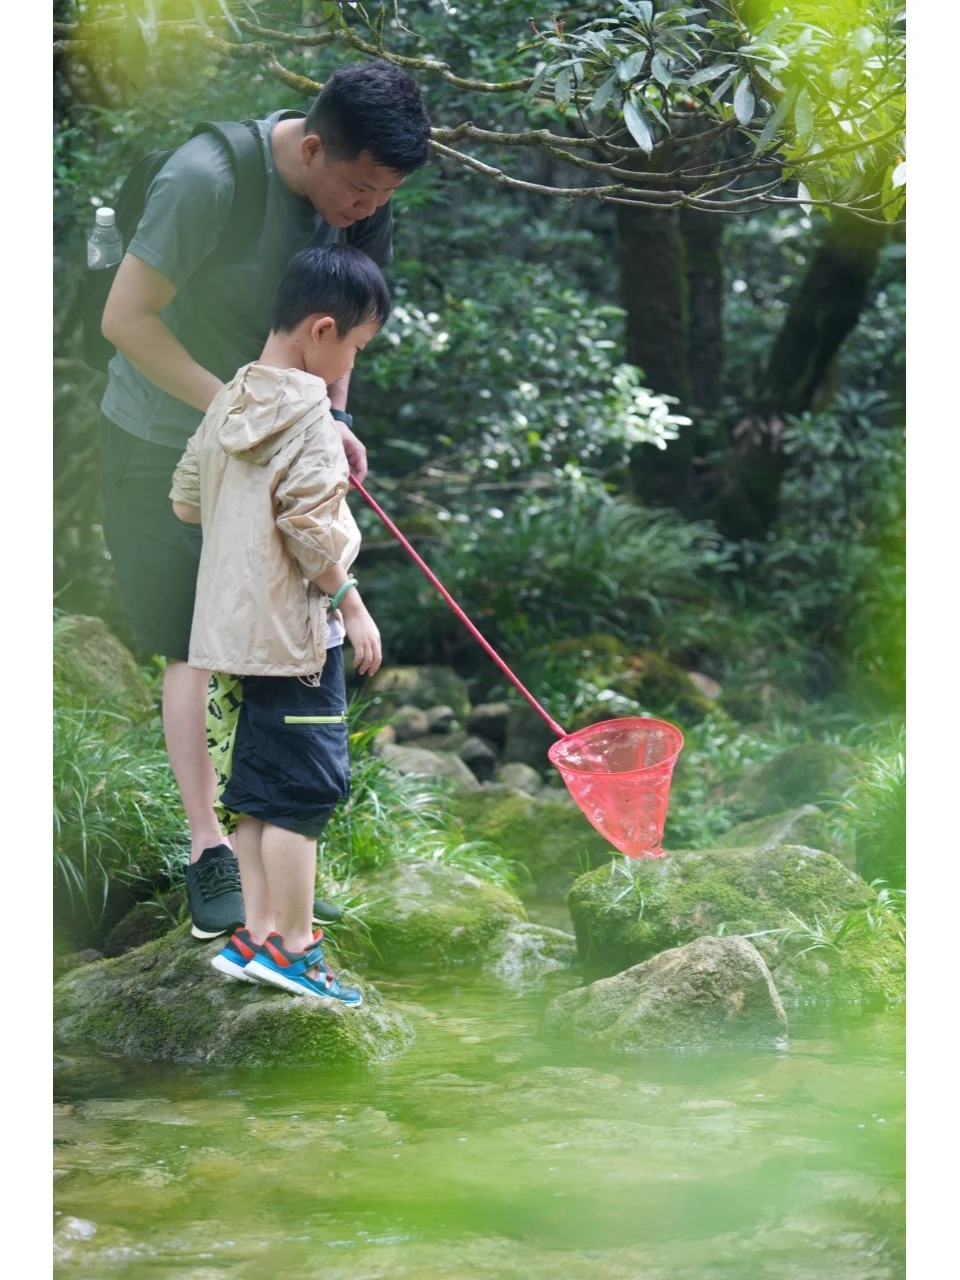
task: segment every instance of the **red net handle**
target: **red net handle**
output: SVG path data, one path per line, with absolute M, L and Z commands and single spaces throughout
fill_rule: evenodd
M 508 667 L 433 573 L 406 538 L 357 479 L 351 475 L 350 482 L 404 548 L 444 599 L 448 605 L 503 673 L 541 716 L 558 737 L 567 737 L 565 730 L 557 724 Z

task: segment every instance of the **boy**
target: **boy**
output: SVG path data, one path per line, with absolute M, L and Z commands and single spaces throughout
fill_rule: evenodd
M 246 921 L 211 963 L 229 976 L 360 1005 L 361 992 L 341 985 L 323 962 L 321 931 L 312 931 L 317 839 L 336 805 L 350 790 L 342 646 L 344 629 L 354 649 L 354 668 L 371 676 L 382 661 L 379 633 L 347 571 L 359 551 L 360 535 L 345 499 L 350 477 L 346 457 L 330 408 L 327 386 L 351 371 L 356 357 L 389 315 L 389 293 L 379 268 L 360 250 L 345 246 L 305 250 L 295 256 L 281 282 L 271 318 L 271 331 L 259 360 L 246 366 L 217 394 L 175 472 L 170 496 L 179 519 L 203 525 L 203 543 L 189 653 L 190 666 L 240 677 L 242 697 L 223 807 L 237 816 L 236 843 Z

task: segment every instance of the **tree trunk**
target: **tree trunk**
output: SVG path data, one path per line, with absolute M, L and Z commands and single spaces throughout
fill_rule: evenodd
M 887 229 L 838 210 L 829 222 L 798 289 L 771 352 L 752 413 L 734 429 L 734 448 L 720 491 L 707 513 L 727 536 L 735 539 L 764 537 L 777 518 L 780 485 L 789 460 L 778 443 L 785 415 L 799 415 L 811 408 L 843 341 L 856 325 L 869 296 L 870 284 Z
M 675 212 L 632 208 L 621 205 L 617 207 L 622 302 L 626 312 L 626 360 L 642 368 L 645 384 L 656 392 L 676 396 L 684 408 L 690 405 L 694 396 L 687 353 L 689 323 L 686 262 L 683 242 Z M 692 460 L 692 439 L 687 431 L 664 451 L 642 445 L 631 461 L 631 475 L 637 491 L 647 500 L 682 507 L 689 485 Z
M 712 412 L 719 407 L 722 394 L 724 358 L 723 331 L 723 266 L 722 247 L 725 222 L 722 216 L 684 207 L 680 212 L 679 223 L 685 249 L 689 311 L 688 363 L 692 388 L 692 405 L 701 411 Z

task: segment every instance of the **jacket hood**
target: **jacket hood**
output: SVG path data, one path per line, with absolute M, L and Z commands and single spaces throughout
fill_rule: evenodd
M 223 422 L 218 431 L 218 440 L 224 452 L 257 465 L 264 465 L 295 435 L 304 431 L 309 423 L 329 410 L 330 404 L 325 382 L 320 378 L 298 369 L 283 369 L 252 362 L 243 368 L 224 389 L 222 406 Z

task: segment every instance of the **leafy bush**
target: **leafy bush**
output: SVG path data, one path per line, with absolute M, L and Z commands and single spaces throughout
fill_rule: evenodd
M 906 790 L 905 735 L 901 727 L 869 756 L 859 776 L 840 802 L 836 820 L 839 828 L 854 847 L 858 873 L 868 881 L 881 880 L 894 889 L 904 889 L 906 882 Z

